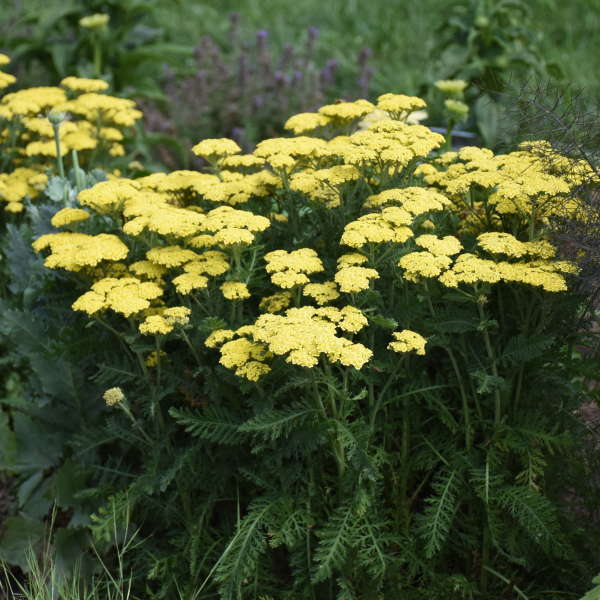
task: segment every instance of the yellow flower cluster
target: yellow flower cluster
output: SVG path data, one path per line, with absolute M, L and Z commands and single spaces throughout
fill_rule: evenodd
M 81 233 L 61 232 L 59 233 L 42 235 L 33 243 L 33 247 L 37 252 L 49 248 L 51 252 L 45 260 L 44 265 L 49 268 L 61 268 L 76 272 L 88 267 L 94 267 L 103 261 L 116 261 L 123 260 L 128 254 L 128 248 L 116 235 L 103 233 L 94 236 Z
M 339 289 L 345 293 L 356 293 L 369 288 L 371 280 L 378 279 L 379 273 L 375 269 L 352 265 L 347 265 L 339 268 L 335 276 L 335 282 L 339 285 Z
M 40 172 L 39 168 L 19 167 L 8 173 L 0 173 L 0 199 L 5 203 L 4 208 L 7 212 L 18 213 L 23 211 L 24 207 L 23 201 L 28 198 L 32 199 L 39 195 L 44 189 L 48 179 L 45 173 Z
M 534 209 L 538 218 L 572 213 L 577 204 L 570 192 L 585 177 L 591 174 L 580 162 L 562 157 L 556 160 L 554 151 L 546 146 L 530 143 L 527 147 L 511 153 L 497 156 L 487 149 L 472 147 L 464 147 L 458 152 L 447 153 L 432 163 L 424 163 L 417 168 L 415 173 L 422 176 L 427 184 L 441 187 L 458 207 L 465 206 L 465 197 L 473 187 L 492 190 L 488 201 L 499 215 L 514 214 L 527 218 Z M 557 164 L 561 165 L 562 175 L 555 174 Z M 540 148 L 545 148 L 545 156 L 539 156 Z
M 280 288 L 288 289 L 296 286 L 306 284 L 310 281 L 307 275 L 323 271 L 324 267 L 316 252 L 308 248 L 303 248 L 290 252 L 282 250 L 278 250 L 267 253 L 264 257 L 267 264 L 266 271 L 271 274 L 271 281 Z
M 36 251 L 50 250 L 45 265 L 75 271 L 91 278 L 90 287 L 72 306 L 91 315 L 107 309 L 134 320 L 143 335 L 166 335 L 187 324 L 192 313 L 185 304 L 202 307 L 206 314 L 231 315 L 230 329 L 219 329 L 210 333 L 204 345 L 220 350 L 220 363 L 239 376 L 255 382 L 270 371 L 277 356 L 289 364 L 311 368 L 323 360 L 359 369 L 371 359 L 372 350 L 350 338 L 369 325 L 365 314 L 356 307 L 342 305 L 385 296 L 386 282 L 409 289 L 413 283 L 434 279 L 440 287 L 475 286 L 478 295 L 497 282 L 524 284 L 555 293 L 566 289 L 566 277 L 576 271 L 573 264 L 555 259 L 557 249 L 543 236 L 542 222 L 559 203 L 564 206 L 578 176 L 561 177 L 556 174 L 565 161 L 552 155 L 551 170 L 538 154 L 548 149 L 534 144 L 507 155 L 495 155 L 489 150 L 470 147 L 432 157 L 445 139 L 425 126 L 410 124 L 407 117 L 426 105 L 420 98 L 387 93 L 374 105 L 366 101 L 342 102 L 290 118 L 285 127 L 299 135 L 263 140 L 252 154 L 244 154 L 232 139 L 207 139 L 194 146 L 194 152 L 209 161 L 208 173 L 182 170 L 132 179 L 114 178 L 78 193 L 81 207 L 61 209 L 51 221 L 56 226 L 76 229 L 43 236 L 33 243 Z M 61 104 L 99 96 L 101 85 L 71 77 L 63 83 Z M 426 339 L 411 330 L 396 331 L 387 348 L 393 352 L 425 354 Z M 20 185 L 7 185 L 0 176 L 0 195 L 9 203 L 29 196 L 38 172 L 22 172 Z M 20 117 L 31 136 L 47 137 L 50 125 L 25 110 Z M 95 224 L 110 223 L 111 232 L 92 235 L 77 232 L 77 224 L 92 216 Z M 117 141 L 118 122 L 105 123 L 105 139 Z M 63 122 L 64 138 L 80 131 Z M 346 300 L 344 295 L 371 289 L 368 293 Z M 374 111 L 386 113 L 364 125 Z M 319 130 L 329 139 L 304 135 Z M 315 248 L 328 250 L 322 261 Z M 502 230 L 506 222 L 511 222 L 510 235 Z M 271 227 L 274 235 L 257 237 Z
M 237 143 L 232 140 L 225 138 L 221 138 L 217 139 L 206 139 L 193 146 L 192 152 L 198 156 L 206 158 L 210 160 L 218 157 L 222 157 L 241 153 L 241 149 Z
M 286 362 L 299 366 L 312 367 L 316 365 L 322 355 L 332 362 L 336 362 L 359 369 L 371 358 L 372 352 L 361 344 L 340 336 L 338 332 L 356 333 L 367 325 L 367 320 L 359 309 L 349 306 L 339 309 L 331 307 L 315 308 L 307 306 L 288 309 L 284 315 L 266 314 L 259 316 L 253 325 L 244 327 L 234 332 L 224 330 L 213 332 L 205 342 L 210 348 L 235 335 L 241 337 L 224 343 L 221 349 L 221 364 L 229 368 L 235 368 L 235 373 L 254 381 L 271 369 L 263 362 L 274 355 L 283 356 Z
M 355 248 L 359 248 L 369 243 L 383 243 L 388 242 L 403 243 L 413 236 L 413 231 L 408 225 L 412 224 L 413 217 L 409 212 L 399 207 L 394 206 L 384 208 L 381 212 L 364 215 L 346 225 L 340 243 Z
M 322 306 L 339 298 L 340 296 L 336 283 L 332 281 L 321 283 L 310 283 L 305 285 L 302 291 L 303 295 L 314 299 L 318 305 Z
M 125 395 L 120 387 L 114 387 L 106 390 L 103 395 L 103 399 L 107 406 L 113 406 L 119 404 L 125 400 Z
M 221 290 L 225 298 L 231 300 L 241 300 L 249 298 L 251 295 L 246 283 L 240 282 L 228 281 L 221 284 Z
M 398 353 L 403 353 L 414 352 L 420 355 L 425 355 L 425 350 L 426 340 L 419 334 L 410 330 L 402 330 L 402 331 L 392 333 L 395 341 L 388 343 L 388 348 Z
M 60 210 L 52 217 L 51 224 L 55 227 L 63 227 L 78 222 L 86 220 L 90 217 L 90 213 L 85 210 L 77 208 L 71 208 L 67 207 Z
M 126 152 L 121 142 L 125 139 L 122 129 L 133 125 L 142 115 L 132 100 L 113 97 L 100 92 L 108 90 L 108 85 L 104 80 L 73 77 L 67 77 L 61 81 L 61 87 L 33 87 L 6 94 L 0 100 L 0 120 L 10 121 L 10 127 L 0 127 L 0 144 L 11 144 L 11 150 L 16 153 L 15 164 L 21 166 L 26 159 L 35 158 L 39 168 L 49 167 L 56 155 L 55 131 L 53 122 L 57 128 L 61 154 L 65 155 L 73 150 L 80 153 L 79 160 L 84 166 L 94 151 L 98 156 L 98 150 L 111 156 L 121 156 Z M 0 73 L 0 89 L 7 81 L 7 75 Z M 16 212 L 17 206 L 13 205 L 7 209 Z M 53 118 L 52 123 L 45 115 Z
M 0 70 L 0 90 L 16 82 L 16 78 L 12 75 L 4 72 Z M 0 53 L 0 67 L 7 65 L 10 61 L 10 59 L 7 55 Z
M 75 301 L 72 306 L 74 310 L 79 310 L 91 315 L 109 308 L 118 313 L 128 317 L 144 310 L 150 307 L 150 301 L 159 297 L 163 294 L 162 288 L 152 282 L 145 282 L 133 277 L 113 278 L 109 277 L 101 279 L 93 284 L 90 291 L 86 292 Z

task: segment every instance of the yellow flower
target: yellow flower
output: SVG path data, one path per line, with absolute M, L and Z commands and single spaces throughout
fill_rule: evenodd
M 109 308 L 127 317 L 146 309 L 150 307 L 150 300 L 156 299 L 163 294 L 163 290 L 153 282 L 143 282 L 137 278 L 129 277 L 118 278 L 108 277 L 95 282 L 90 290 L 81 296 L 73 303 L 72 308 L 92 315 L 101 310 Z
M 220 138 L 216 139 L 205 139 L 192 147 L 192 152 L 198 156 L 210 159 L 217 157 L 222 157 L 241 153 L 242 150 L 236 142 L 227 138 Z
M 106 390 L 103 395 L 103 399 L 107 406 L 113 406 L 122 402 L 125 400 L 125 395 L 120 387 L 114 387 Z
M 78 271 L 85 267 L 96 266 L 103 261 L 117 261 L 122 260 L 128 255 L 128 248 L 116 235 L 102 233 L 94 236 L 80 233 L 61 232 L 59 233 L 43 235 L 32 244 L 33 248 L 38 252 L 50 246 L 51 253 L 45 260 L 44 265 L 50 268 L 62 268 L 72 271 Z
M 289 118 L 284 125 L 284 129 L 291 130 L 295 135 L 311 132 L 319 128 L 326 126 L 331 120 L 323 114 L 315 113 L 300 113 Z
M 169 325 L 174 325 L 183 326 L 187 324 L 189 320 L 191 314 L 191 310 L 189 308 L 181 306 L 176 306 L 167 308 L 162 312 L 162 316 Z
M 82 78 L 70 76 L 65 78 L 61 81 L 60 85 L 70 90 L 78 92 L 99 92 L 107 90 L 109 86 L 106 81 L 98 79 L 94 79 Z
M 147 335 L 151 335 L 166 334 L 173 330 L 173 324 L 169 323 L 166 319 L 159 315 L 152 315 L 147 317 L 139 326 L 140 333 Z
M 426 107 L 426 102 L 421 98 L 399 94 L 386 93 L 378 97 L 377 108 L 392 114 L 397 115 L 407 114 L 416 110 Z
M 319 114 L 329 118 L 330 120 L 345 123 L 351 122 L 361 118 L 373 110 L 374 110 L 375 106 L 367 100 L 361 99 L 352 102 L 341 102 L 320 107 L 318 112 Z
M 222 284 L 220 288 L 225 298 L 232 300 L 241 300 L 249 298 L 251 295 L 246 284 L 242 282 L 227 281 Z
M 302 291 L 303 295 L 311 297 L 315 300 L 318 305 L 324 305 L 340 297 L 336 283 L 332 281 L 321 283 L 310 283 L 304 286 Z
M 67 207 L 60 210 L 52 217 L 51 224 L 55 227 L 62 227 L 76 222 L 80 222 L 89 218 L 90 217 L 90 213 L 82 209 L 72 208 Z
M 205 345 L 210 348 L 215 348 L 234 337 L 235 333 L 233 330 L 219 329 L 220 330 L 215 330 L 207 337 L 205 341 Z
M 419 334 L 410 330 L 401 330 L 403 331 L 393 333 L 394 341 L 388 344 L 387 348 L 399 353 L 406 353 L 414 351 L 416 354 L 425 355 L 425 350 L 426 340 Z
M 323 271 L 324 267 L 316 252 L 308 248 L 302 248 L 291 252 L 282 250 L 278 250 L 267 253 L 264 258 L 267 264 L 266 271 L 271 274 L 271 281 L 276 285 L 285 289 L 293 288 L 297 285 L 301 285 L 310 282 L 306 274 L 310 274 Z
M 340 290 L 345 293 L 356 293 L 360 291 L 368 289 L 371 281 L 380 277 L 378 272 L 374 269 L 350 265 L 342 267 L 338 270 L 335 276 L 335 281 L 339 286 Z
M 397 264 L 404 269 L 404 278 L 410 281 L 417 282 L 420 277 L 430 278 L 439 276 L 442 272 L 449 267 L 452 261 L 449 257 L 442 254 L 436 255 L 428 251 L 423 251 L 419 252 L 414 252 L 404 255 Z
M 260 310 L 270 313 L 276 313 L 286 308 L 288 308 L 291 303 L 293 296 L 291 292 L 286 291 L 282 291 L 266 297 L 262 298 L 259 304 Z
M 186 295 L 197 289 L 203 289 L 207 287 L 208 283 L 208 278 L 196 273 L 185 273 L 173 278 L 172 282 L 175 286 L 179 294 Z
M 424 234 L 415 239 L 416 244 L 424 248 L 436 256 L 452 256 L 459 253 L 463 247 L 460 241 L 455 236 L 446 236 L 443 238 L 438 238 L 437 236 L 430 234 Z
M 16 82 L 16 77 L 10 74 L 6 73 L 0 71 L 0 89 L 2 89 L 11 85 Z

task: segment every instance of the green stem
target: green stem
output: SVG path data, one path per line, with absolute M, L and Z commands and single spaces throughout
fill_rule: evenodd
M 74 148 L 71 155 L 72 157 L 73 168 L 75 176 L 77 191 L 78 192 L 84 189 L 84 182 L 82 177 L 83 173 L 79 165 L 77 152 Z
M 487 354 L 491 363 L 492 373 L 496 379 L 498 376 L 498 372 L 496 359 L 487 328 L 483 328 L 483 336 Z M 494 421 L 495 425 L 499 424 L 501 417 L 502 405 L 500 391 L 496 386 L 494 393 L 495 404 L 494 413 Z M 482 303 L 477 303 L 481 323 L 486 321 Z
M 202 366 L 202 364 L 199 356 L 196 350 L 192 344 L 187 334 L 183 328 L 183 326 L 180 330 L 183 338 L 190 350 L 194 358 L 199 366 Z
M 96 77 L 100 77 L 102 73 L 102 45 L 100 41 L 96 35 L 93 44 L 93 60 Z
M 410 422 L 408 412 L 407 400 L 405 399 L 403 403 L 402 430 L 401 455 L 401 477 L 400 486 L 403 517 L 404 534 L 408 536 L 410 523 L 410 508 L 408 494 L 408 462 L 409 450 Z
M 56 159 L 57 163 L 57 167 L 60 177 L 64 179 L 65 175 L 63 160 L 61 152 L 61 148 L 60 133 L 59 134 L 60 127 L 60 123 L 54 124 L 53 122 L 52 126 L 53 128 L 55 145 L 57 157 Z
M 462 376 L 458 363 L 450 347 L 446 346 L 445 349 L 451 361 L 458 383 L 462 401 L 463 412 L 465 421 L 465 445 L 468 451 L 472 448 L 472 438 L 473 438 L 471 422 L 471 417 L 468 399 L 463 383 Z

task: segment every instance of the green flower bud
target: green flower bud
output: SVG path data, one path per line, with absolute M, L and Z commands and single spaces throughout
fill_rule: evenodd
M 445 99 L 445 106 L 448 111 L 452 113 L 456 116 L 460 118 L 464 118 L 468 115 L 469 111 L 469 107 L 463 102 L 452 99 Z

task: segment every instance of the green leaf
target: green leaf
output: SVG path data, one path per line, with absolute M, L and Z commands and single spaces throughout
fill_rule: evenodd
M 419 534 L 425 543 L 425 557 L 431 558 L 440 551 L 449 534 L 454 517 L 458 508 L 461 491 L 462 478 L 457 468 L 450 471 L 444 470 L 438 474 L 432 485 L 435 494 L 425 500 L 428 505 L 420 518 Z
M 334 569 L 341 567 L 347 556 L 348 550 L 353 541 L 352 530 L 356 519 L 352 509 L 353 503 L 350 499 L 336 508 L 328 522 L 315 533 L 320 539 L 314 555 L 314 559 L 317 569 L 312 579 L 313 583 L 318 583 L 332 576 Z
M 172 408 L 169 411 L 170 416 L 180 425 L 185 426 L 185 431 L 196 437 L 215 443 L 227 445 L 232 445 L 237 444 L 245 440 L 245 435 L 240 432 L 240 426 L 241 422 L 235 417 L 224 407 L 213 405 L 205 408 L 203 414 L 197 412 L 195 413 L 188 410 Z
M 5 469 L 10 470 L 10 465 L 13 465 L 16 457 L 17 449 L 17 444 L 16 437 L 10 426 L 8 416 L 6 412 L 0 409 L 0 469 Z
M 554 341 L 552 337 L 520 334 L 509 340 L 499 358 L 499 363 L 507 365 L 519 365 L 523 363 L 531 361 L 542 356 Z
M 4 523 L 4 531 L 0 541 L 0 559 L 10 564 L 19 566 L 23 571 L 28 572 L 28 567 L 27 554 L 30 548 L 39 542 L 43 537 L 45 529 L 44 524 L 38 520 L 23 516 L 8 517 Z
M 474 105 L 474 111 L 477 121 L 477 125 L 487 146 L 493 146 L 497 140 L 499 133 L 500 117 L 498 105 L 488 95 L 481 95 L 476 101 Z
M 62 202 L 70 190 L 70 184 L 67 178 L 62 178 L 59 176 L 54 176 L 50 178 L 45 190 L 45 193 L 49 198 L 55 202 Z
M 275 409 L 262 412 L 253 418 L 240 425 L 238 430 L 242 432 L 252 433 L 257 435 L 266 439 L 275 440 L 283 436 L 288 436 L 293 429 L 303 426 L 306 422 L 312 419 L 319 413 L 318 409 L 309 405 L 298 402 L 293 404 L 289 407 L 282 409 Z

